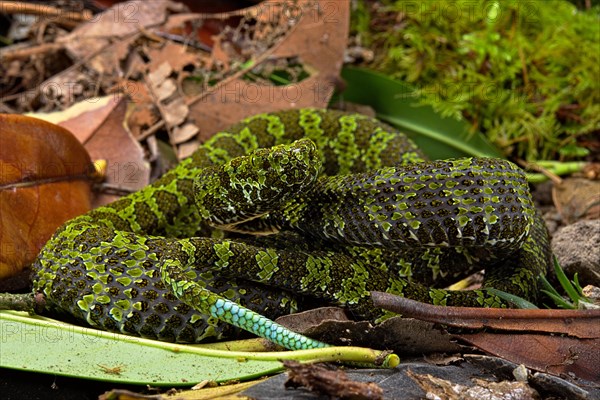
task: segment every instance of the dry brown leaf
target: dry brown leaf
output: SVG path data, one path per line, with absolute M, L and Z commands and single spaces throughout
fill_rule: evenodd
M 175 93 L 177 89 L 175 83 L 174 79 L 167 79 L 154 89 L 154 92 L 159 102 L 160 101 L 164 101 L 166 100 Z
M 0 279 L 18 274 L 34 260 L 41 248 L 60 225 L 69 219 L 90 210 L 90 189 L 92 166 L 90 158 L 84 148 L 70 132 L 63 128 L 39 119 L 18 115 L 0 114 Z
M 156 68 L 148 72 L 147 78 L 151 88 L 157 88 L 172 74 L 173 70 L 169 62 L 163 62 Z
M 450 327 L 481 330 L 473 333 L 461 333 L 454 335 L 483 350 L 492 354 L 537 370 L 557 374 L 570 372 L 581 378 L 600 383 L 600 371 L 597 367 L 600 363 L 600 310 L 553 310 L 487 309 L 460 307 L 435 306 L 381 292 L 372 292 L 374 306 L 426 321 L 443 324 Z
M 134 39 L 126 36 L 137 34 L 141 28 L 147 29 L 160 24 L 166 20 L 167 11 L 173 3 L 166 0 L 156 0 L 150 1 L 135 0 L 124 3 L 120 3 L 100 14 L 92 20 L 79 26 L 68 35 L 60 39 L 65 43 L 66 49 L 74 59 L 79 60 L 92 57 L 86 64 L 100 74 L 121 71 L 119 64 L 121 58 L 127 55 L 130 43 L 121 44 L 121 40 L 128 41 Z M 109 45 L 114 38 L 121 38 L 116 44 L 116 50 L 102 51 L 102 49 Z
M 508 332 L 502 334 L 486 332 L 478 332 L 470 334 L 465 333 L 453 335 L 486 352 L 538 371 L 546 372 L 560 376 L 564 374 L 573 374 L 579 378 L 584 379 L 600 384 L 600 338 L 586 339 L 562 336 Z M 597 320 L 595 324 L 600 324 Z
M 107 165 L 104 186 L 121 194 L 133 192 L 138 190 L 149 184 L 150 170 L 145 160 L 143 150 L 131 133 L 126 130 L 124 122 L 128 104 L 124 97 L 118 96 L 107 96 L 94 102 L 86 101 L 76 104 L 64 111 L 46 114 L 30 114 L 42 119 L 55 122 L 59 125 L 73 130 L 75 136 L 82 141 L 93 160 L 107 160 Z M 97 193 L 94 197 L 92 203 L 94 207 L 108 203 L 119 198 L 121 196 L 103 193 Z
M 105 180 L 105 186 L 122 194 L 136 191 L 149 184 L 150 171 L 144 157 L 143 149 L 127 129 L 124 121 L 128 104 L 123 96 L 107 96 L 106 97 L 78 103 L 63 111 L 54 113 L 29 115 L 55 122 L 60 126 L 73 128 L 74 135 L 83 142 L 85 148 L 89 153 L 93 160 L 106 160 L 107 164 Z M 93 206 L 96 207 L 117 199 L 121 196 L 98 193 L 93 200 Z
M 57 124 L 68 130 L 77 138 L 80 143 L 85 143 L 94 133 L 119 103 L 119 97 L 106 96 L 102 98 L 91 99 L 77 103 L 67 109 L 59 112 L 49 113 L 33 113 L 28 115 L 50 122 Z
M 173 127 L 182 124 L 186 119 L 189 113 L 189 109 L 183 98 L 177 98 L 167 104 L 162 106 L 162 111 L 163 117 L 168 126 L 172 126 Z
M 107 159 L 107 173 L 105 181 L 105 185 L 123 193 L 127 193 L 139 190 L 149 184 L 150 170 L 149 165 L 145 160 L 143 150 L 139 144 L 127 130 L 124 125 L 127 108 L 127 103 L 124 99 L 120 99 L 115 109 L 111 112 L 86 143 L 85 147 L 93 159 Z M 119 198 L 120 196 L 101 193 L 95 196 L 93 203 L 94 207 L 106 204 Z
M 505 399 L 536 400 L 540 399 L 539 393 L 524 382 L 512 382 L 506 381 L 498 382 L 494 382 L 481 379 L 473 379 L 475 385 L 471 386 L 467 386 L 453 381 L 444 379 L 428 374 L 421 374 L 408 370 L 407 375 L 427 393 L 427 398 L 431 398 L 451 400 L 469 400 L 492 399 Z
M 189 65 L 198 66 L 199 64 L 199 56 L 192 52 L 190 52 L 188 47 L 172 42 L 166 42 L 164 46 L 159 49 L 148 49 L 146 52 L 150 61 L 147 66 L 149 71 L 153 71 L 165 62 L 169 64 L 172 70 L 180 71 L 185 67 Z
M 294 331 L 301 332 L 306 332 L 322 323 L 323 321 L 327 321 L 350 322 L 344 309 L 337 307 L 321 307 L 292 314 L 281 316 L 275 321 Z
M 181 126 L 174 128 L 172 133 L 171 140 L 173 143 L 178 144 L 182 143 L 191 139 L 197 134 L 199 130 L 198 127 L 190 123 L 188 123 Z
M 177 158 L 180 160 L 187 157 L 191 156 L 194 152 L 196 150 L 197 150 L 200 145 L 200 143 L 196 140 L 192 141 L 190 141 L 182 144 L 178 147 Z
M 250 115 L 279 109 L 309 107 L 326 107 L 342 67 L 344 50 L 346 46 L 349 22 L 349 2 L 345 1 L 334 2 L 322 0 L 316 1 L 302 0 L 297 3 L 297 9 L 307 11 L 300 14 L 300 19 L 288 34 L 271 49 L 260 56 L 255 65 L 265 60 L 290 57 L 297 57 L 310 74 L 308 78 L 298 83 L 284 86 L 271 86 L 259 85 L 243 80 L 239 74 L 218 84 L 207 93 L 190 105 L 190 111 L 201 131 L 200 136 L 202 140 L 208 139 L 210 135 Z M 267 18 L 260 4 L 244 11 L 250 14 L 255 11 L 258 17 Z M 274 2 L 269 4 L 273 7 L 282 2 Z

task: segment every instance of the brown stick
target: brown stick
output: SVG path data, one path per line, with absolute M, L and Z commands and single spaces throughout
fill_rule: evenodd
M 87 21 L 93 18 L 91 11 L 85 10 L 82 12 L 76 12 L 72 11 L 66 12 L 65 11 L 55 7 L 39 4 L 33 4 L 15 1 L 0 1 L 0 13 L 11 14 L 26 14 L 57 17 L 61 17 L 77 21 Z
M 0 53 L 0 59 L 5 60 L 10 60 L 28 58 L 34 55 L 44 54 L 56 51 L 63 48 L 63 44 L 57 43 L 44 43 L 39 45 L 25 48 L 15 48 L 13 49 L 9 47 Z

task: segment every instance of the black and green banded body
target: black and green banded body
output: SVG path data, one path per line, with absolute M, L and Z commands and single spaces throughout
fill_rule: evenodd
M 429 162 L 408 138 L 386 125 L 365 116 L 323 110 L 303 109 L 254 116 L 212 137 L 190 157 L 147 188 L 65 223 L 45 246 L 34 265 L 34 291 L 44 293 L 48 308 L 65 312 L 98 328 L 167 341 L 191 342 L 232 337 L 236 332 L 230 323 L 292 348 L 303 348 L 323 345 L 282 329 L 267 319 L 296 311 L 306 304 L 335 304 L 350 308 L 359 316 L 378 319 L 383 313 L 370 305 L 369 291 L 385 291 L 436 304 L 475 306 L 502 306 L 502 301 L 484 291 L 447 292 L 436 288 L 485 267 L 487 285 L 535 300 L 537 291 L 536 278 L 547 270 L 550 257 L 547 232 L 532 203 L 524 173 L 512 163 L 501 160 L 472 158 Z

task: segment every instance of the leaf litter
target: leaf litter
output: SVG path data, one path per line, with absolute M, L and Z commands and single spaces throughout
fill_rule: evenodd
M 168 165 L 187 156 L 214 132 L 251 114 L 287 107 L 325 106 L 334 88 L 340 85 L 338 76 L 346 43 L 348 12 L 346 2 L 300 1 L 292 8 L 285 2 L 269 2 L 268 9 L 260 5 L 237 11 L 218 14 L 188 12 L 179 3 L 158 0 L 151 2 L 133 1 L 114 6 L 91 20 L 86 10 L 73 12 L 72 16 L 56 23 L 33 24 L 30 29 L 38 40 L 24 45 L 6 47 L 0 50 L 0 59 L 6 62 L 6 72 L 0 79 L 0 89 L 7 94 L 0 99 L 0 112 L 10 112 L 71 110 L 110 97 L 110 104 L 76 112 L 59 123 L 76 133 L 94 159 L 109 159 L 103 194 L 93 203 L 99 205 L 144 186 L 149 182 L 151 172 L 148 163 Z

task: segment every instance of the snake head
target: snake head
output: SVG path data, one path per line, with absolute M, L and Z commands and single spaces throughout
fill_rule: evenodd
M 208 220 L 212 225 L 227 229 L 233 226 L 259 217 L 277 209 L 291 198 L 307 190 L 314 184 L 321 168 L 321 164 L 316 145 L 309 139 L 302 139 L 292 143 L 259 149 L 246 156 L 238 157 L 221 166 L 206 168 L 195 180 L 195 202 L 202 216 Z
M 266 173 L 264 176 L 271 180 L 267 186 L 275 191 L 279 191 L 284 195 L 289 192 L 297 193 L 311 186 L 315 181 L 319 173 L 321 167 L 321 163 L 317 148 L 314 142 L 309 139 L 305 138 L 296 141 L 288 145 L 280 145 L 265 149 L 259 149 L 249 156 L 256 171 L 263 171 L 258 174 Z

